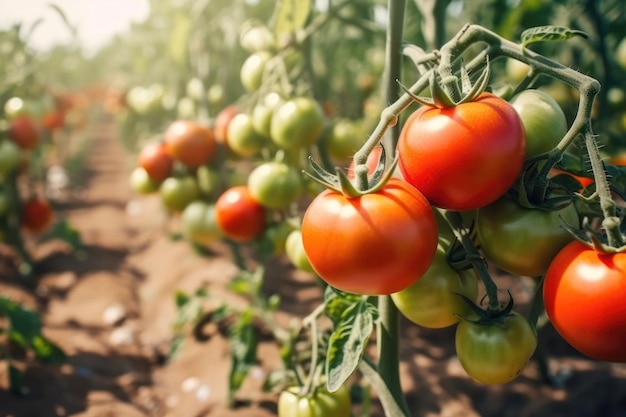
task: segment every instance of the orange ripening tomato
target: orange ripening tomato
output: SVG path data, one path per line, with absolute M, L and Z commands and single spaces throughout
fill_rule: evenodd
M 207 127 L 201 125 L 196 122 L 187 120 L 178 120 L 169 125 L 164 135 L 164 143 L 169 154 L 175 159 L 181 162 L 188 167 L 197 167 L 206 163 L 211 160 L 215 152 L 216 146 L 216 142 L 213 132 Z
M 226 190 L 218 199 L 215 204 L 215 213 L 216 221 L 225 236 L 235 241 L 242 243 L 249 242 L 260 236 L 266 228 L 266 209 L 252 197 L 250 190 L 247 186 L 235 186 Z
M 370 295 L 383 295 L 400 291 L 415 283 L 426 271 L 433 261 L 438 243 L 438 227 L 433 210 L 421 193 L 411 185 L 397 178 L 393 178 L 379 191 L 352 198 L 332 190 L 325 190 L 314 199 L 305 212 L 302 223 L 302 239 L 306 254 L 313 268 L 322 279 L 337 289 L 357 294 Z
M 168 152 L 164 144 L 156 142 L 152 142 L 145 145 L 140 152 L 138 156 L 138 165 L 145 170 L 152 181 L 159 183 L 161 182 L 171 175 L 174 161 Z

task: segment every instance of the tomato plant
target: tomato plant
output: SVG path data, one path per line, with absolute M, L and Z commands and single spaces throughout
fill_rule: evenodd
M 312 98 L 304 96 L 290 99 L 276 109 L 272 117 L 270 131 L 271 138 L 274 143 L 284 149 L 297 149 L 314 144 L 321 137 L 324 127 L 324 116 L 322 108 L 318 102 Z
M 300 394 L 300 387 L 289 387 L 280 394 L 278 401 L 278 417 L 350 417 L 351 413 L 351 403 L 348 390 L 345 386 L 335 392 L 331 393 L 323 387 L 319 387 L 311 394 Z
M 243 63 L 240 72 L 241 83 L 248 92 L 254 92 L 258 90 L 262 83 L 264 74 L 268 63 L 272 57 L 272 54 L 267 51 L 259 51 L 250 55 Z
M 0 179 L 15 169 L 20 165 L 21 159 L 21 153 L 20 149 L 16 144 L 11 141 L 7 140 L 0 140 Z
M 172 174 L 174 160 L 169 153 L 166 145 L 159 142 L 152 142 L 145 145 L 141 150 L 138 156 L 138 163 L 139 167 L 143 168 L 153 182 L 160 183 Z
M 145 169 L 141 167 L 137 167 L 132 170 L 129 178 L 129 182 L 133 190 L 141 194 L 147 194 L 155 192 L 159 189 L 159 184 L 153 180 Z
M 177 120 L 170 125 L 165 132 L 163 139 L 168 153 L 175 159 L 190 167 L 197 167 L 209 161 L 213 156 L 215 152 L 216 144 L 213 132 L 207 127 L 203 126 L 196 122 L 187 120 Z
M 262 234 L 266 226 L 266 209 L 252 197 L 250 190 L 247 186 L 235 186 L 228 189 L 221 194 L 215 204 L 216 218 L 217 223 L 226 237 L 238 242 L 250 242 Z
M 227 132 L 228 126 L 233 118 L 239 113 L 239 108 L 235 105 L 229 105 L 221 110 L 217 115 L 214 121 L 214 125 L 213 130 L 214 130 L 215 140 L 223 145 L 228 146 L 228 139 Z
M 399 291 L 415 283 L 427 270 L 435 255 L 437 244 L 437 223 L 432 209 L 422 194 L 406 182 L 392 178 L 380 191 L 351 198 L 332 190 L 324 191 L 314 199 L 305 212 L 302 223 L 302 237 L 306 253 L 313 268 L 321 278 L 334 287 L 347 292 L 370 295 L 389 294 Z
M 573 236 L 563 227 L 564 223 L 575 228 L 579 227 L 579 221 L 578 214 L 574 205 L 570 204 L 559 210 L 552 211 L 535 208 L 524 208 L 511 198 L 506 195 L 496 201 L 478 210 L 476 217 L 476 229 L 481 248 L 487 258 L 501 268 L 514 274 L 533 277 L 543 275 L 554 257 L 563 247 L 573 240 Z
M 328 149 L 329 155 L 338 161 L 345 161 L 350 159 L 354 154 L 363 144 L 366 137 L 360 124 L 356 120 L 344 119 L 335 121 L 332 126 L 330 132 L 325 139 Z
M 53 210 L 50 204 L 47 200 L 40 197 L 34 197 L 25 201 L 22 206 L 21 219 L 21 225 L 26 230 L 33 233 L 40 233 L 46 230 L 51 224 L 53 216 Z
M 253 198 L 266 207 L 272 209 L 279 209 L 286 208 L 296 201 L 301 196 L 303 189 L 302 181 L 298 170 L 285 163 L 273 161 L 275 162 L 266 162 L 259 165 L 250 173 L 247 184 Z
M 624 348 L 626 341 L 626 306 L 624 302 L 626 295 L 626 254 L 621 252 L 603 254 L 575 240 L 561 250 L 550 265 L 544 280 L 543 296 L 546 312 L 555 328 L 566 341 L 577 350 L 593 359 L 615 362 L 626 362 L 626 352 Z
M 398 142 L 399 168 L 405 180 L 420 190 L 434 206 L 460 211 L 476 209 L 493 202 L 511 187 L 520 173 L 524 161 L 525 151 L 524 127 L 515 109 L 507 101 L 488 93 L 484 93 L 474 100 L 444 109 L 425 105 L 410 115 L 402 129 Z
M 530 90 L 524 90 L 512 98 L 510 102 L 519 115 L 524 126 L 526 142 L 526 157 L 532 156 L 547 152 L 553 149 L 565 135 L 568 129 L 566 117 L 563 111 L 557 102 L 548 94 L 541 90 L 534 89 Z
M 457 355 L 464 369 L 470 377 L 478 382 L 486 384 L 501 384 L 509 382 L 518 376 L 535 351 L 537 343 L 536 335 L 529 322 L 517 312 L 513 312 L 503 318 L 501 323 L 494 323 L 484 324 L 473 322 L 467 319 L 462 321 L 458 324 L 455 336 L 455 343 Z

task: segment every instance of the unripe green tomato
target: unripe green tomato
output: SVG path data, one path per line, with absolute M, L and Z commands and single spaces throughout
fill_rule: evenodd
M 465 270 L 456 270 L 447 263 L 446 252 L 449 245 L 440 239 L 435 258 L 427 271 L 416 283 L 401 291 L 391 295 L 393 302 L 401 313 L 411 321 L 421 326 L 429 328 L 444 328 L 455 324 L 471 311 L 468 305 L 459 295 L 463 295 L 473 302 L 476 300 L 478 288 L 478 276 L 473 268 Z
M 177 115 L 179 119 L 194 119 L 197 112 L 197 108 L 194 101 L 191 97 L 185 96 L 180 99 L 177 104 Z
M 262 84 L 266 66 L 272 57 L 272 54 L 266 51 L 260 51 L 255 53 L 254 53 L 247 58 L 242 65 L 240 72 L 240 79 L 243 86 L 247 92 L 251 93 L 257 91 Z
M 166 209 L 171 212 L 182 212 L 186 206 L 199 197 L 199 190 L 195 178 L 190 176 L 183 177 L 170 177 L 164 180 L 159 189 L 159 192 L 163 203 Z
M 301 395 L 298 387 L 291 387 L 282 392 L 279 397 L 277 413 L 279 417 L 350 417 L 351 413 L 351 403 L 348 389 L 344 386 L 337 391 L 331 394 L 325 387 L 318 388 L 311 396 Z
M 205 165 L 203 165 L 197 168 L 196 177 L 200 193 L 207 196 L 211 195 L 217 191 L 219 187 L 220 177 L 216 170 Z
M 284 102 L 280 95 L 276 93 L 270 93 L 260 102 L 254 107 L 251 117 L 252 119 L 252 125 L 257 132 L 265 137 L 269 138 L 271 134 L 271 121 L 275 110 Z
M 314 270 L 309 261 L 304 248 L 301 231 L 299 230 L 293 230 L 287 237 L 285 244 L 285 249 L 287 257 L 296 268 L 305 272 L 314 273 Z
M 131 172 L 129 180 L 131 187 L 135 192 L 142 194 L 147 194 L 155 192 L 159 189 L 159 183 L 152 180 L 147 172 L 143 167 L 137 167 Z
M 248 178 L 248 185 L 252 197 L 265 207 L 272 209 L 279 209 L 286 208 L 296 201 L 302 195 L 303 187 L 301 178 L 298 170 L 282 162 L 266 162 L 256 167 L 250 174 Z
M 209 104 L 214 105 L 220 105 L 224 101 L 225 95 L 224 88 L 218 84 L 214 84 L 209 87 L 207 91 L 207 99 Z
M 339 161 L 348 161 L 354 154 L 364 143 L 367 138 L 367 136 L 358 121 L 346 119 L 340 119 L 333 125 L 327 138 L 328 153 L 333 158 Z
M 240 35 L 240 43 L 243 48 L 251 53 L 271 50 L 277 45 L 273 34 L 268 27 L 259 22 L 250 20 L 243 23 Z
M 543 91 L 531 89 L 522 91 L 511 99 L 510 102 L 517 112 L 523 122 L 526 138 L 526 158 L 550 151 L 555 147 L 566 134 L 568 129 L 566 117 L 563 111 L 557 102 L 550 95 Z
M 21 150 L 13 141 L 6 139 L 3 140 L 0 140 L 0 180 L 19 166 L 21 161 Z
M 263 149 L 267 145 L 267 140 L 254 129 L 251 117 L 247 114 L 241 113 L 234 116 L 228 125 L 226 135 L 228 139 L 228 147 L 236 154 L 243 157 L 250 157 Z
M 297 97 L 286 102 L 276 109 L 272 117 L 270 135 L 273 142 L 282 148 L 287 149 L 297 149 L 309 146 L 313 144 L 320 138 L 324 128 L 324 117 L 323 110 L 319 103 L 314 99 L 310 97 Z
M 208 246 L 220 239 L 222 237 L 222 233 L 216 221 L 215 210 L 214 205 L 198 200 L 192 202 L 186 206 L 181 215 L 183 231 L 183 235 L 190 241 L 204 246 Z
M 195 100 L 196 101 L 200 101 L 203 97 L 205 93 L 203 84 L 202 80 L 196 77 L 192 77 L 187 83 L 186 88 L 186 92 L 187 96 Z
M 286 240 L 290 233 L 293 229 L 287 222 L 281 222 L 268 226 L 265 230 L 263 236 L 263 243 L 267 245 L 268 252 L 274 255 L 284 254 L 286 250 Z
M 509 81 L 516 84 L 523 80 L 526 76 L 529 70 L 530 70 L 530 66 L 522 62 L 515 59 L 509 58 L 506 63 L 506 74 Z

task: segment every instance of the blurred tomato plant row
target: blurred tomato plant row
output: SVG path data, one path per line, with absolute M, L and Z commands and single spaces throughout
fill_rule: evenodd
M 152 2 L 150 16 L 83 64 L 111 82 L 95 96 L 117 124 L 131 162 L 130 184 L 136 193 L 158 195 L 168 219 L 167 233 L 187 240 L 201 255 L 213 257 L 212 246 L 226 242 L 240 271 L 228 288 L 248 300 L 243 308 L 215 302 L 207 289 L 174 295 L 179 314 L 171 355 L 182 347 L 185 331 L 211 320 L 220 323 L 231 344 L 229 385 L 232 401 L 257 360 L 256 327 L 265 326 L 276 339 L 284 366 L 269 375 L 266 386 L 278 395 L 278 416 L 350 416 L 353 375 L 358 371 L 369 381 L 388 416 L 410 416 L 398 375 L 398 312 L 420 327 L 437 328 L 456 327 L 454 344 L 460 363 L 470 377 L 483 384 L 504 384 L 516 378 L 535 354 L 544 324 L 549 320 L 564 339 L 583 354 L 600 361 L 624 362 L 626 277 L 622 268 L 624 247 L 623 204 L 626 193 L 624 163 L 626 120 L 626 28 L 619 1 L 580 2 L 354 1 L 235 1 L 230 5 L 207 1 Z M 8 243 L 26 254 L 21 233 L 38 233 L 51 226 L 52 210 L 28 167 L 52 161 L 47 150 L 68 135 L 68 113 L 77 106 L 28 78 L 28 50 L 24 48 L 24 77 L 3 90 L 5 123 L 0 160 L 6 211 L 0 213 Z M 319 284 L 321 305 L 306 317 L 283 328 L 275 319 L 282 295 L 263 293 L 269 259 L 282 257 Z M 488 265 L 515 276 L 533 278 L 530 313 L 521 310 Z M 37 112 L 45 95 L 53 104 Z M 587 270 L 594 270 L 594 282 L 587 281 Z

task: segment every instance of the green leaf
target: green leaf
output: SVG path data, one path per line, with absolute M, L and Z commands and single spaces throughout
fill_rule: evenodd
M 56 240 L 60 240 L 70 245 L 73 250 L 79 251 L 84 249 L 84 245 L 81 239 L 79 232 L 66 220 L 61 220 L 53 225 L 49 232 L 42 236 L 40 240 L 43 241 Z
M 343 314 L 351 305 L 357 303 L 361 300 L 360 296 L 340 291 L 331 286 L 327 286 L 324 295 L 324 305 L 325 313 L 336 326 L 340 321 Z
M 229 337 L 231 357 L 231 368 L 229 376 L 229 388 L 230 398 L 241 387 L 249 371 L 257 362 L 256 356 L 257 344 L 257 340 L 253 324 L 254 315 L 250 310 L 246 310 L 240 315 L 238 319 L 231 328 Z
M 274 14 L 274 24 L 273 28 L 276 38 L 279 39 L 284 35 L 294 34 L 299 30 L 303 28 L 307 21 L 312 8 L 312 0 L 278 0 Z
M 570 29 L 562 26 L 557 26 L 547 25 L 545 26 L 540 26 L 527 29 L 522 32 L 521 39 L 522 48 L 526 48 L 530 44 L 538 42 L 553 41 L 563 41 L 578 36 L 588 39 L 588 35 L 584 31 Z
M 26 309 L 19 303 L 3 298 L 0 308 L 1 308 L 8 319 L 10 323 L 10 329 L 9 336 L 11 340 L 24 347 L 29 347 L 31 342 L 35 337 L 39 336 L 42 328 L 42 322 L 37 312 Z
M 358 366 L 361 360 L 374 327 L 374 322 L 378 317 L 377 309 L 363 297 L 358 302 L 351 305 L 345 310 L 336 324 L 333 332 L 330 337 L 326 361 L 327 387 L 330 392 L 336 392 L 353 373 Z
M 44 363 L 53 364 L 63 363 L 66 359 L 66 354 L 55 344 L 43 336 L 41 335 L 36 335 L 31 341 L 31 345 L 34 352 L 37 358 L 42 360 Z

